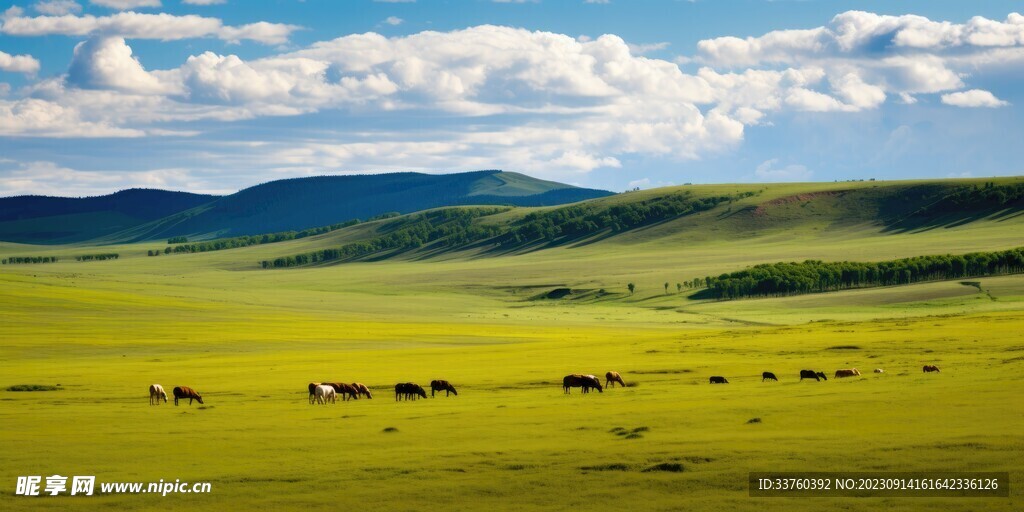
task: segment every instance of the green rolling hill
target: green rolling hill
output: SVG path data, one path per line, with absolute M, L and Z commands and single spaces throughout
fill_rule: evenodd
M 478 171 L 452 174 L 391 173 L 374 175 L 323 176 L 272 181 L 223 197 L 150 190 L 130 190 L 104 197 L 76 199 L 29 196 L 0 199 L 0 241 L 54 244 L 89 240 L 106 244 L 129 241 L 153 240 L 178 236 L 199 239 L 295 230 L 378 216 L 389 212 L 408 213 L 441 206 L 484 205 L 549 206 L 612 195 L 606 191 L 581 188 L 503 171 Z
M 129 189 L 105 196 L 78 198 L 35 196 L 21 196 L 0 198 L 0 240 L 15 242 L 53 244 L 79 242 L 104 236 L 210 202 L 218 196 L 148 189 Z

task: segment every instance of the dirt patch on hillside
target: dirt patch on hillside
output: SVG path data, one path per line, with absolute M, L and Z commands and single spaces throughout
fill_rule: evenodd
M 756 218 L 767 215 L 769 208 L 796 203 L 802 203 L 823 197 L 832 197 L 844 195 L 848 191 L 820 191 L 793 195 L 779 198 L 768 201 L 759 205 L 754 209 L 753 214 Z

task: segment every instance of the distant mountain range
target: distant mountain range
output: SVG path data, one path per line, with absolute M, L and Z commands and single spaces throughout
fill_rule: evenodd
M 179 236 L 200 239 L 295 230 L 372 217 L 390 212 L 407 213 L 444 206 L 479 205 L 552 206 L 612 195 L 609 191 L 582 188 L 529 177 L 521 174 L 494 170 L 451 174 L 393 173 L 373 175 L 325 176 L 279 180 L 251 187 L 227 196 L 217 196 L 144 189 L 132 189 L 105 196 L 82 198 L 27 196 L 0 198 L 0 241 L 45 244 L 82 242 L 130 242 Z

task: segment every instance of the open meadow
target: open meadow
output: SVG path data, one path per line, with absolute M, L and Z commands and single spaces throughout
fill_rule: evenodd
M 862 508 L 862 500 L 749 498 L 748 471 L 931 470 L 1010 471 L 1011 496 L 997 499 L 872 498 L 868 506 L 884 504 L 908 510 L 1020 510 L 1024 480 L 1019 461 L 1024 454 L 1024 275 L 973 279 L 981 288 L 948 281 L 778 298 L 696 302 L 674 288 L 675 281 L 742 268 L 753 263 L 813 258 L 873 260 L 925 254 L 1019 247 L 1022 220 L 1015 219 L 884 235 L 867 224 L 698 240 L 632 233 L 598 243 L 504 256 L 463 254 L 429 259 L 406 258 L 285 270 L 260 270 L 256 261 L 351 236 L 344 231 L 296 241 L 207 253 L 145 257 L 158 242 L 106 247 L 0 245 L 1 254 L 75 254 L 110 250 L 123 254 L 118 260 L 5 266 L 0 272 L 0 386 L 61 384 L 58 392 L 0 392 L 0 479 L 12 485 L 19 475 L 96 475 L 99 482 L 210 481 L 211 494 L 27 497 L 0 494 L 1 510 L 241 510 L 422 510 L 425 502 L 440 510 L 609 508 L 623 510 L 806 510 Z M 306 385 L 311 381 L 363 382 L 371 387 L 374 399 L 309 406 Z M 620 371 L 629 387 L 565 396 L 560 385 L 564 374 Z M 446 378 L 460 390 L 457 396 L 394 402 L 395 382 L 427 383 Z M 189 385 L 204 395 L 205 404 L 147 406 L 147 387 Z M 828 382 L 797 381 L 801 369 L 825 371 Z M 832 379 L 835 369 L 854 367 L 864 372 L 860 378 Z M 545 299 L 543 294 L 563 286 L 574 291 L 569 299 Z M 708 385 L 711 375 L 727 376 L 729 385 Z M 760 382 L 763 370 L 778 374 L 779 382 Z M 938 365 L 941 373 L 921 373 L 924 364 Z

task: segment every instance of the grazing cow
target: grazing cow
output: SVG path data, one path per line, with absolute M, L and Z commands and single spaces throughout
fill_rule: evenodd
M 827 382 L 827 376 L 823 373 L 825 372 L 817 372 L 816 375 L 822 380 L 826 380 Z
M 778 380 L 774 373 L 770 372 L 763 372 L 762 375 L 762 383 L 766 380 L 778 381 Z
M 710 384 L 727 384 L 728 382 L 726 378 L 721 376 L 713 376 L 709 378 Z
M 202 397 L 192 388 L 184 386 L 174 387 L 172 392 L 175 398 L 174 404 L 177 406 L 179 399 L 188 398 L 190 406 L 193 400 L 197 401 L 201 404 L 204 404 Z
M 308 399 L 310 404 L 313 404 L 315 399 L 315 389 L 322 383 L 316 382 L 310 382 L 308 385 L 308 389 L 309 395 Z
M 426 398 L 427 396 L 425 390 L 419 385 L 409 382 L 411 383 L 400 383 L 395 386 L 396 401 L 399 401 L 403 399 L 408 400 L 414 400 L 418 397 Z
M 316 403 L 321 404 L 332 403 L 336 403 L 336 391 L 334 387 L 328 384 L 321 384 L 316 387 L 314 391 Z
M 323 384 L 331 386 L 335 390 L 337 394 L 341 396 L 343 401 L 346 401 L 350 399 L 358 399 L 359 393 L 357 389 L 352 385 L 344 383 L 329 382 Z
M 809 379 L 813 379 L 819 381 L 825 378 L 825 375 L 820 372 L 816 372 L 812 370 L 800 370 L 800 380 Z
M 564 393 L 570 394 L 570 388 L 575 387 L 580 387 L 583 393 L 588 393 L 590 388 L 596 388 L 598 391 L 603 393 L 603 388 L 599 379 L 592 375 L 571 374 L 564 377 L 563 380 L 563 387 Z
M 862 374 L 855 368 L 850 369 L 841 369 L 836 371 L 834 377 L 837 378 L 842 378 L 858 376 Z
M 925 365 L 923 368 L 923 372 L 927 373 L 932 372 L 940 372 L 939 368 L 937 366 L 933 365 Z
M 372 396 L 368 387 L 363 384 L 359 383 L 353 383 L 352 385 L 357 391 L 359 395 L 364 395 L 367 399 L 372 399 Z
M 150 401 L 150 405 L 159 405 L 161 397 L 164 403 L 168 403 L 168 398 L 166 393 L 163 387 L 159 384 L 153 384 L 149 387 Z
M 619 373 L 614 371 L 610 371 L 606 373 L 606 387 L 614 387 L 614 384 L 617 383 L 624 387 L 625 387 L 624 381 Z
M 873 372 L 877 374 L 880 374 L 885 373 L 883 369 L 879 368 L 875 368 Z
M 446 397 L 452 394 L 458 395 L 458 394 L 454 386 L 445 380 L 434 380 L 430 382 L 431 392 L 431 397 L 434 397 L 435 392 L 444 391 L 446 392 Z

